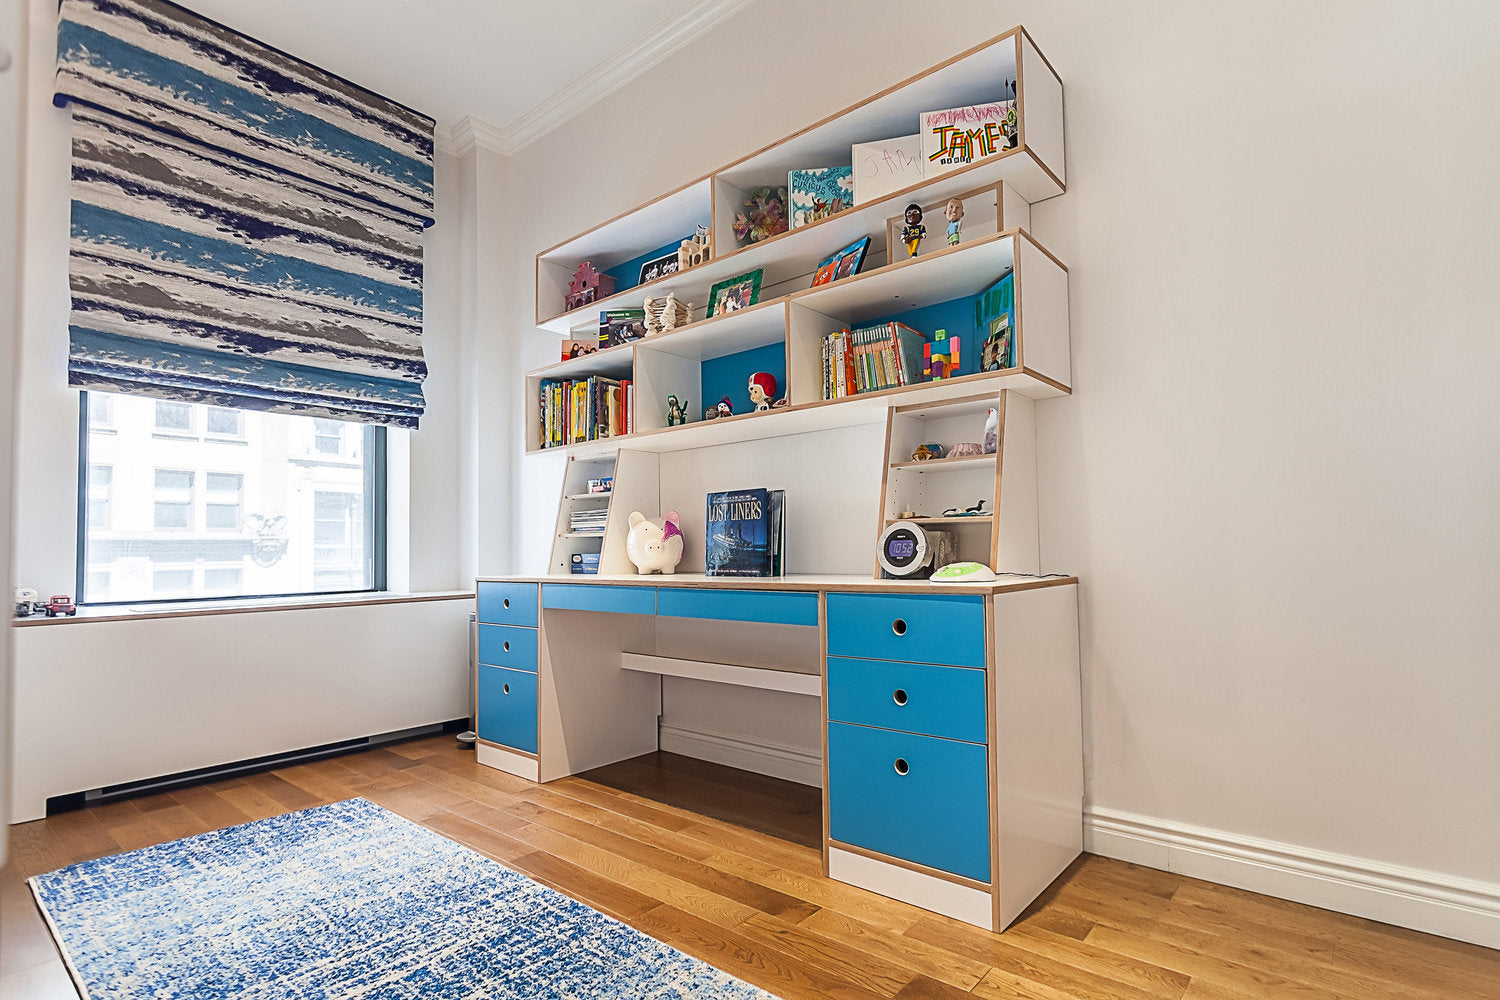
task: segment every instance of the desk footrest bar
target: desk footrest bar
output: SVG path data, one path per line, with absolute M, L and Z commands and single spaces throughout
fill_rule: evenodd
M 621 669 L 696 679 L 747 687 L 821 697 L 822 681 L 820 676 L 773 669 L 667 657 L 623 651 L 621 658 Z

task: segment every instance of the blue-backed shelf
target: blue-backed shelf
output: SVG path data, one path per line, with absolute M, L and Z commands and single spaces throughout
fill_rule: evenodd
M 785 346 L 779 342 L 703 361 L 701 372 L 702 397 L 705 407 L 717 403 L 724 395 L 729 398 L 736 413 L 750 412 L 753 408 L 748 395 L 748 381 L 751 374 L 759 372 L 769 373 L 776 379 L 778 388 L 777 397 L 783 396 L 787 382 Z
M 604 273 L 615 278 L 615 294 L 636 287 L 640 284 L 640 272 L 643 265 L 669 254 L 676 254 L 683 240 L 693 238 L 696 234 L 691 232 L 678 239 L 608 269 Z M 619 308 L 632 308 L 632 306 L 623 305 Z

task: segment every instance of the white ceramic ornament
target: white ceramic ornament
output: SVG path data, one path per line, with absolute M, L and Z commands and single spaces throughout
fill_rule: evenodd
M 995 454 L 998 450 L 998 415 L 996 409 L 990 408 L 988 413 L 985 425 L 983 440 L 983 450 L 985 454 Z
M 668 511 L 660 521 L 647 518 L 637 510 L 629 515 L 629 530 L 627 538 L 627 556 L 636 565 L 638 573 L 644 575 L 659 572 L 665 575 L 673 574 L 682 557 L 683 536 L 679 526 L 679 514 L 675 511 Z

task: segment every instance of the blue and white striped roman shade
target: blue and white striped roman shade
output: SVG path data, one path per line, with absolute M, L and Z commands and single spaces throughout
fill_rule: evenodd
M 422 230 L 433 221 L 433 120 L 163 0 L 60 0 L 56 105 L 73 108 L 71 260 L 70 385 L 195 402 L 414 428 L 422 411 Z

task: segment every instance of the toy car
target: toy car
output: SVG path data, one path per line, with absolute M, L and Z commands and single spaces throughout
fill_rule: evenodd
M 64 615 L 75 616 L 78 608 L 73 604 L 70 595 L 53 595 L 44 607 L 45 612 L 48 617 L 55 617 Z
M 33 589 L 16 587 L 14 593 L 15 617 L 27 617 L 42 610 L 42 605 L 38 599 L 38 592 Z

